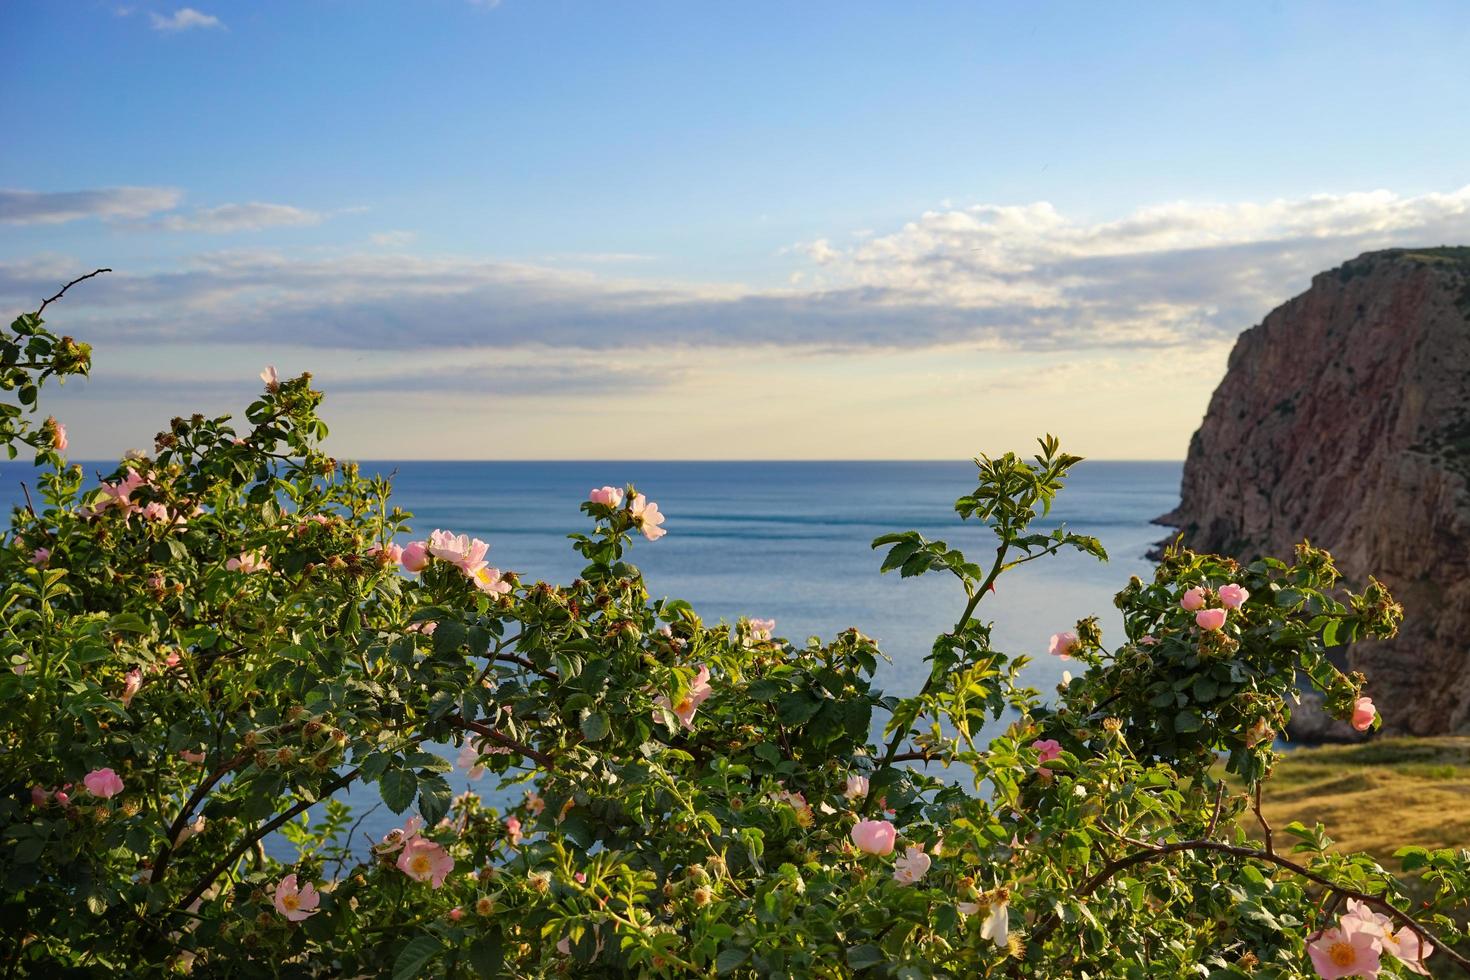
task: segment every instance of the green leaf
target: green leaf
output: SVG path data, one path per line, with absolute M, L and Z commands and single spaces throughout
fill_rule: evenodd
M 601 712 L 594 712 L 585 716 L 580 723 L 580 729 L 585 739 L 589 742 L 598 742 L 607 736 L 611 729 L 611 724 L 607 715 Z
M 479 977 L 496 977 L 502 974 L 504 951 L 502 938 L 497 934 L 482 936 L 470 944 L 468 951 L 468 957 L 471 967 Z
M 464 643 L 467 636 L 467 630 L 463 624 L 454 620 L 440 621 L 432 637 L 434 654 L 438 657 L 444 657 L 456 653 Z
M 793 691 L 782 697 L 777 704 L 777 715 L 782 724 L 788 726 L 798 726 L 810 720 L 817 712 L 823 703 L 805 691 Z
M 401 769 L 390 769 L 383 774 L 378 783 L 384 803 L 395 813 L 403 813 L 411 804 L 417 791 L 418 781 L 413 771 Z
M 443 947 L 439 940 L 432 936 L 422 935 L 413 939 L 401 950 L 394 963 L 392 976 L 393 980 L 419 980 L 427 964 L 443 951 Z
M 855 970 L 860 970 L 874 967 L 886 961 L 886 956 L 880 948 L 871 944 L 862 944 L 850 947 L 847 951 L 847 960 L 850 967 Z
M 723 975 L 732 971 L 746 961 L 749 956 L 749 951 L 736 948 L 728 948 L 721 951 L 716 958 L 715 966 L 718 973 Z
M 1323 642 L 1326 647 L 1335 647 L 1339 642 L 1337 634 L 1343 623 L 1339 620 L 1330 620 L 1323 631 Z
M 446 780 L 441 776 L 435 774 L 418 779 L 419 793 L 419 811 L 428 827 L 432 827 L 447 814 L 451 803 L 452 791 Z
M 894 546 L 889 552 L 881 566 L 880 571 L 884 573 L 900 566 L 922 547 L 922 541 L 905 541 Z
M 389 764 L 393 761 L 393 757 L 390 753 L 382 752 L 375 752 L 368 756 L 361 766 L 361 774 L 365 782 L 371 782 L 377 780 L 386 770 Z
M 1176 732 L 1185 733 L 1198 731 L 1202 726 L 1202 720 L 1198 712 L 1192 709 L 1183 709 L 1177 713 L 1174 719 L 1174 727 Z
M 151 627 L 139 616 L 133 613 L 120 613 L 113 616 L 108 620 L 107 627 L 108 632 L 119 632 L 148 633 Z

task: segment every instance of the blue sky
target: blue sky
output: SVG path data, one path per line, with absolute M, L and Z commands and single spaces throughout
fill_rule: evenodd
M 815 4 L 556 3 L 543 0 L 158 4 L 9 0 L 0 13 L 0 131 L 11 133 L 0 170 L 0 306 L 25 310 L 42 284 L 105 264 L 119 271 L 56 313 L 59 324 L 98 342 L 97 380 L 57 401 L 80 421 L 77 445 L 97 455 L 139 444 L 192 398 L 224 409 L 248 396 L 224 370 L 264 358 L 323 377 L 342 452 L 368 456 L 964 456 L 1054 429 L 1101 457 L 1181 457 L 1234 336 L 1322 270 L 1370 246 L 1470 239 L 1470 9 L 1463 4 Z M 568 424 L 593 408 L 624 426 L 655 418 L 668 438 L 624 447 Z M 451 429 L 499 432 L 473 445 Z

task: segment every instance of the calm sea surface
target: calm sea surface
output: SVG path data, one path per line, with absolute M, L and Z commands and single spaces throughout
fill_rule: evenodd
M 395 500 L 412 514 L 418 536 L 438 527 L 489 540 L 491 563 L 530 578 L 566 583 L 584 566 L 564 536 L 589 525 L 577 509 L 591 487 L 633 483 L 666 513 L 668 536 L 654 543 L 638 538 L 630 558 L 644 570 L 652 594 L 689 599 L 706 622 L 748 616 L 777 619 L 777 633 L 799 643 L 812 634 L 827 638 L 852 625 L 876 639 L 894 663 L 880 668 L 880 684 L 894 693 L 913 693 L 926 675 L 922 661 L 935 635 L 950 628 L 963 605 L 963 594 L 952 578 L 935 573 L 909 579 L 877 574 L 882 554 L 870 549 L 871 539 L 885 532 L 916 529 L 982 560 L 994 543 L 989 532 L 957 519 L 952 500 L 973 488 L 974 465 L 968 462 L 364 462 L 363 473 L 394 474 Z M 1147 522 L 1177 504 L 1181 462 L 1086 462 L 1078 466 L 1046 522 L 1100 537 L 1112 559 L 1107 564 L 1073 553 L 1029 564 L 1004 576 L 978 612 L 994 620 L 997 649 L 1036 656 L 1027 681 L 1047 693 L 1066 665 L 1044 654 L 1049 636 L 1087 615 L 1100 615 L 1106 643 L 1116 641 L 1122 626 L 1111 597 L 1134 574 L 1149 574 L 1144 551 L 1166 531 Z M 30 477 L 28 466 L 0 469 L 1 497 L 18 503 L 17 480 Z M 380 806 L 362 825 L 375 839 L 402 820 Z M 487 778 L 474 787 L 489 800 L 501 800 Z M 364 789 L 349 800 L 355 805 L 372 805 L 376 795 Z M 291 845 L 275 840 L 276 857 L 291 858 Z M 470 785 L 456 772 L 456 791 Z

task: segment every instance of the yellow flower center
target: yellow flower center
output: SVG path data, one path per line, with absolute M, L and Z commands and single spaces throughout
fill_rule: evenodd
M 1357 960 L 1355 948 L 1348 942 L 1339 941 L 1332 944 L 1329 950 L 1329 955 L 1334 965 L 1342 967 L 1353 965 Z
M 288 911 L 294 911 L 298 910 L 300 905 L 298 896 L 294 895 L 284 895 L 281 899 L 281 905 Z
M 416 855 L 410 859 L 410 866 L 413 872 L 417 874 L 428 874 L 431 869 L 431 862 L 428 856 L 424 855 Z

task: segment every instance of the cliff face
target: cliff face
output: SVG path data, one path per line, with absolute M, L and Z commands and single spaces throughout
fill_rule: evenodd
M 1246 558 L 1267 554 L 1289 559 L 1295 543 L 1305 538 L 1333 553 L 1347 582 L 1359 586 L 1373 573 L 1388 585 L 1406 610 L 1403 630 L 1393 642 L 1355 644 L 1348 652 L 1348 665 L 1369 675 L 1367 690 L 1384 715 L 1385 729 L 1416 734 L 1470 732 L 1470 247 L 1371 252 L 1314 278 L 1310 289 L 1279 307 L 1239 338 L 1201 427 L 1190 442 L 1179 507 L 1157 521 L 1179 528 L 1188 547 Z

